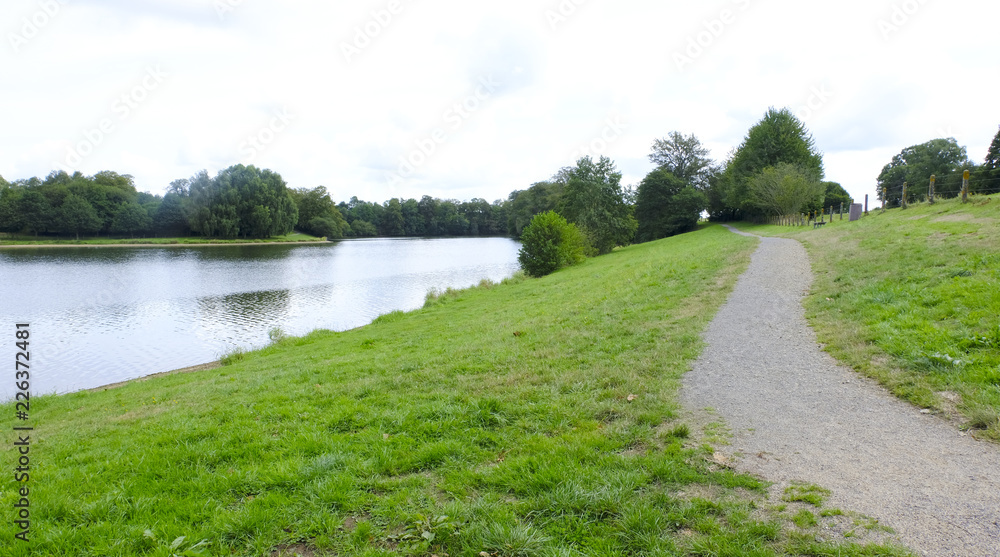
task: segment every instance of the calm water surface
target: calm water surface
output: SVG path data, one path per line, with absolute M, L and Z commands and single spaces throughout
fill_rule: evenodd
M 344 330 L 360 326 L 389 311 L 418 309 L 429 289 L 472 286 L 485 278 L 497 281 L 516 272 L 518 243 L 504 238 L 466 238 L 458 239 L 387 239 L 357 240 L 319 245 L 266 245 L 188 248 L 63 248 L 0 250 L 0 338 L 13 339 L 14 323 L 31 322 L 32 392 L 36 394 L 77 390 L 212 361 L 237 347 L 252 348 L 268 344 L 268 331 L 275 326 L 294 336 L 318 329 Z M 12 398 L 14 390 L 12 375 L 0 383 L 0 400 Z M 0 352 L 13 361 L 13 342 Z

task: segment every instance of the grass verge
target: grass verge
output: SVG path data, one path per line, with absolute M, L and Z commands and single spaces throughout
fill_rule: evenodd
M 896 555 L 900 552 L 879 546 L 809 542 L 757 507 L 764 490 L 761 482 L 712 463 L 703 450 L 684 445 L 690 431 L 677 417 L 679 379 L 702 349 L 701 333 L 747 265 L 756 242 L 713 226 L 694 233 L 624 249 L 541 279 L 516 278 L 499 285 L 487 282 L 469 290 L 434 293 L 422 311 L 386 314 L 367 326 L 341 333 L 319 331 L 300 338 L 278 338 L 270 347 L 243 355 L 222 368 L 161 377 L 108 390 L 38 398 L 32 402 L 31 544 L 14 544 L 13 522 L 0 520 L 0 542 L 6 555 L 132 556 L 211 555 L 462 555 L 485 556 L 640 555 Z M 19 487 L 8 474 L 3 479 L 0 509 L 13 509 Z M 5 463 L 16 456 L 9 442 L 0 449 Z
M 836 358 L 883 383 L 897 395 L 922 407 L 954 417 L 978 436 L 1000 442 L 1000 251 L 1000 196 L 973 196 L 967 205 L 955 199 L 872 213 L 856 223 L 836 220 L 819 229 L 740 225 L 744 229 L 760 234 L 790 237 L 803 241 L 809 252 L 816 279 L 805 304 L 808 318 L 828 351 Z

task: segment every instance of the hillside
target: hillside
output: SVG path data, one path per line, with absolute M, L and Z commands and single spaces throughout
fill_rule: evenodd
M 518 280 L 430 297 L 424 310 L 385 315 L 370 325 L 342 333 L 322 332 L 283 340 L 261 351 L 229 357 L 224 367 L 130 383 L 118 388 L 32 399 L 32 478 L 24 485 L 4 477 L 0 507 L 12 510 L 22 497 L 14 490 L 30 487 L 31 543 L 11 542 L 18 531 L 10 520 L 0 521 L 4 555 L 549 555 L 895 555 L 901 552 L 875 546 L 835 545 L 817 542 L 823 523 L 790 507 L 765 505 L 763 483 L 713 462 L 711 447 L 699 444 L 704 432 L 679 420 L 678 381 L 702 348 L 700 335 L 747 264 L 756 242 L 712 225 L 695 233 L 624 249 L 541 279 Z M 14 448 L 4 443 L 3 461 L 13 462 Z
M 905 210 L 874 211 L 856 223 L 836 219 L 818 230 L 811 227 L 741 226 L 754 233 L 795 238 L 806 245 L 816 278 L 806 303 L 807 316 L 827 350 L 839 360 L 876 379 L 899 396 L 933 412 L 941 413 L 978 437 L 1000 440 L 1000 209 L 1000 195 L 972 197 L 966 205 L 956 199 L 913 205 Z

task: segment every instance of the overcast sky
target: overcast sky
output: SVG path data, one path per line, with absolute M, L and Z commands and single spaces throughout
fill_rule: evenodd
M 241 163 L 274 169 L 294 188 L 326 186 L 336 202 L 356 196 L 378 203 L 392 197 L 486 198 L 489 202 L 548 178 L 583 154 L 610 156 L 624 174 L 623 184 L 637 184 L 653 166 L 647 159 L 653 140 L 674 131 L 696 135 L 721 162 L 771 106 L 791 108 L 806 124 L 824 157 L 827 179 L 841 182 L 857 200 L 872 193 L 879 170 L 902 148 L 940 137 L 955 137 L 979 164 L 1000 124 L 1000 61 L 996 28 L 1000 7 L 996 1 L 890 0 L 722 0 L 702 2 L 619 0 L 511 0 L 492 2 L 413 0 L 339 1 L 293 0 L 4 0 L 0 5 L 2 134 L 0 138 L 0 174 L 9 180 L 46 175 L 55 168 L 92 174 L 105 169 L 134 176 L 139 190 L 162 194 L 172 180 Z

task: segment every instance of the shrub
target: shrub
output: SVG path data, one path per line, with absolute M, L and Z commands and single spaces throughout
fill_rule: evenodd
M 523 230 L 521 235 L 522 245 L 518 255 L 518 260 L 525 272 L 532 276 L 539 277 L 551 273 L 560 268 L 582 262 L 589 248 L 583 234 L 576 225 L 568 223 L 564 218 L 554 211 L 548 211 L 535 216 L 527 227 Z

